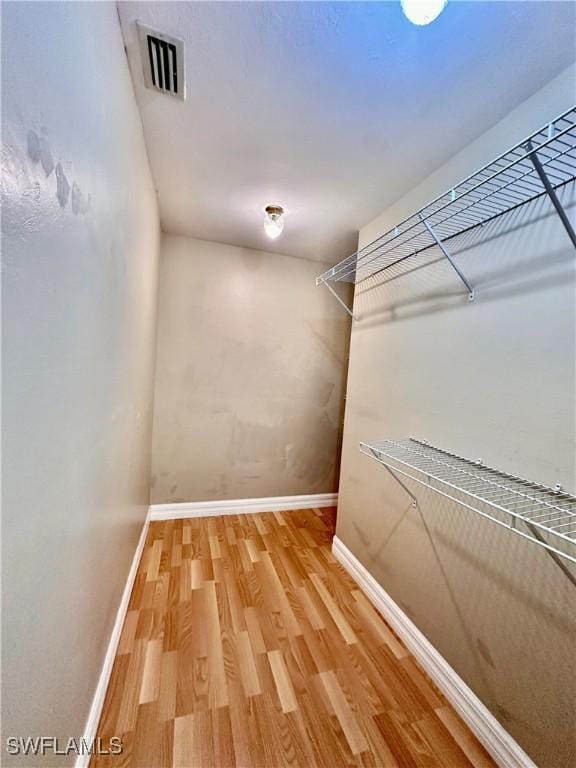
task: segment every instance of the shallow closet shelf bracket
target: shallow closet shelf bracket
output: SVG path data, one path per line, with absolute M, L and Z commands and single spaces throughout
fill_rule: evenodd
M 574 228 L 562 204 L 560 190 L 576 180 L 576 106 L 570 109 L 387 231 L 375 240 L 329 269 L 317 278 L 317 285 L 344 282 L 357 285 L 382 274 L 398 276 L 397 267 L 405 262 L 407 267 L 418 266 L 417 258 L 440 251 L 465 286 L 470 299 L 474 298 L 473 287 L 456 262 L 454 255 L 476 229 L 537 199 L 547 197 L 553 205 L 572 244 L 576 247 L 576 236 Z M 420 263 L 422 267 L 427 267 L 436 260 L 423 259 Z M 350 315 L 351 310 L 338 298 Z
M 576 563 L 576 497 L 563 491 L 559 485 L 554 488 L 535 483 L 486 466 L 481 460 L 473 461 L 434 447 L 425 442 L 410 438 L 359 444 L 361 452 L 385 466 L 415 502 L 415 497 L 406 484 L 399 479 L 398 475 L 424 486 L 524 538 L 545 549 L 553 556 Z
M 421 219 L 428 232 L 456 273 L 467 289 L 470 301 L 474 300 L 474 290 L 470 283 L 456 264 L 442 241 L 437 235 L 432 227 L 420 213 Z
M 556 193 L 553 185 L 547 174 L 545 169 L 541 162 L 537 152 L 530 140 L 526 143 L 526 148 L 530 155 L 530 159 L 563 225 L 573 245 L 576 249 L 576 235 L 573 227 Z M 548 130 L 550 135 L 553 135 L 554 129 L 554 124 L 550 123 Z
M 349 315 L 354 322 L 358 319 L 351 309 L 345 303 L 332 287 L 327 280 L 321 276 L 316 279 L 316 286 L 325 285 L 342 307 Z

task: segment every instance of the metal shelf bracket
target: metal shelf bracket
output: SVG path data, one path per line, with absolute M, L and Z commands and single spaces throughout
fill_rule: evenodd
M 465 276 L 456 264 L 442 241 L 437 235 L 433 228 L 424 217 L 420 213 L 420 218 L 422 222 L 431 236 L 463 283 L 468 291 L 469 300 L 473 301 L 475 296 L 474 289 Z
M 317 286 L 321 284 L 325 285 L 345 311 L 347 312 L 354 322 L 358 321 L 358 318 L 353 312 L 339 296 L 336 292 L 327 281 L 317 278 L 316 282 Z
M 405 492 L 410 498 L 413 509 L 418 507 L 418 502 L 417 498 L 410 490 L 407 485 L 403 482 L 392 468 L 382 461 L 378 453 L 371 448 L 368 444 L 361 444 L 363 452 L 368 454 L 387 470 L 397 483 Z
M 550 181 L 534 147 L 530 139 L 525 145 L 531 161 L 562 223 L 573 245 L 576 249 L 576 234 L 572 225 Z M 553 135 L 553 124 L 550 124 L 548 132 L 551 138 Z

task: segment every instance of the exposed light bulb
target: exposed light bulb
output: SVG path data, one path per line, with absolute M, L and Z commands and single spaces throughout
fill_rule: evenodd
M 443 10 L 447 3 L 447 0 L 401 0 L 401 5 L 405 15 L 410 21 L 416 25 L 427 25 L 436 19 Z
M 268 205 L 265 209 L 264 229 L 268 237 L 272 239 L 279 237 L 283 230 L 284 226 L 284 210 L 281 206 L 275 205 Z

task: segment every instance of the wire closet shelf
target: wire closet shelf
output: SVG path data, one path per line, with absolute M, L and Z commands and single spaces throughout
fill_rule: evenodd
M 375 240 L 317 277 L 316 285 L 324 284 L 335 294 L 329 283 L 340 282 L 358 284 L 430 249 L 437 248 L 448 260 L 464 284 L 470 298 L 474 298 L 473 288 L 454 262 L 449 252 L 450 240 L 516 209 L 544 195 L 548 195 L 572 242 L 576 248 L 576 233 L 556 194 L 558 190 L 576 179 L 576 110 L 575 106 L 407 218 Z
M 432 446 L 425 442 L 411 438 L 398 440 L 386 440 L 370 443 L 360 443 L 360 451 L 386 467 L 417 505 L 416 498 L 397 476 L 399 474 L 429 488 L 435 492 L 452 500 L 571 562 L 576 564 L 576 497 L 565 492 L 558 486 L 554 488 L 532 482 L 500 471 L 485 465 L 480 461 L 475 462 Z

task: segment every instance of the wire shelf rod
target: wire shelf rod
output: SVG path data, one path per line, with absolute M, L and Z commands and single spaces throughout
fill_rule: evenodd
M 545 518 L 550 517 L 550 515 L 555 513 L 549 512 L 540 512 L 540 514 L 534 516 L 535 521 L 536 519 L 544 517 Z M 523 509 L 519 514 L 525 515 L 526 514 L 532 510 L 527 510 Z M 573 510 L 569 510 L 563 509 L 560 511 L 571 513 L 573 516 Z M 534 510 L 538 512 L 538 509 Z
M 511 481 L 516 481 L 530 486 L 539 491 L 553 494 L 555 496 L 565 496 L 570 499 L 576 501 L 576 498 L 565 492 L 558 492 L 554 489 L 523 478 L 518 477 L 501 471 L 484 464 L 483 462 L 472 462 L 457 455 L 449 452 L 443 449 L 434 448 L 428 443 L 411 438 L 409 443 L 425 448 L 430 448 L 435 452 L 442 455 L 456 460 L 465 465 L 473 465 L 493 473 L 497 476 L 505 478 Z M 404 447 L 397 441 L 385 441 L 383 442 L 395 444 L 400 448 Z M 419 455 L 427 457 L 422 451 L 417 451 L 413 448 L 409 448 L 414 453 L 419 453 Z M 435 463 L 439 460 L 431 457 Z

